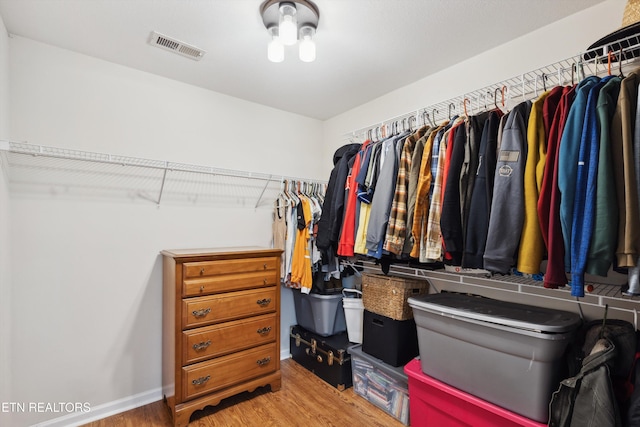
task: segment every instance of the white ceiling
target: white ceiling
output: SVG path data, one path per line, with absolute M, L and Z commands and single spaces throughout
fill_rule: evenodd
M 322 120 L 327 119 L 472 56 L 602 1 L 594 0 L 315 0 L 321 14 L 316 36 L 317 60 L 311 64 L 298 61 L 295 47 L 287 48 L 285 62 L 271 64 L 265 56 L 269 36 L 258 14 L 262 0 L 0 0 L 0 13 L 9 32 L 14 34 L 258 103 Z M 200 62 L 149 46 L 146 42 L 153 30 L 208 51 Z

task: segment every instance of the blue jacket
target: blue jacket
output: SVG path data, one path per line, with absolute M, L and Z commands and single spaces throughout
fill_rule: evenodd
M 614 77 L 609 76 L 592 86 L 588 95 L 577 161 L 577 171 L 573 204 L 572 228 L 571 237 L 571 267 L 572 271 L 571 296 L 584 297 L 584 275 L 591 238 L 593 230 L 596 190 L 596 181 L 598 165 L 598 159 L 600 132 L 596 108 L 600 91 L 607 81 Z
M 558 153 L 558 187 L 561 194 L 560 211 L 560 218 L 565 249 L 565 271 L 571 271 L 571 235 L 573 216 L 573 207 L 577 174 L 577 162 L 588 95 L 591 88 L 601 80 L 597 77 L 591 76 L 585 79 L 577 86 L 575 98 L 570 110 L 563 132 Z

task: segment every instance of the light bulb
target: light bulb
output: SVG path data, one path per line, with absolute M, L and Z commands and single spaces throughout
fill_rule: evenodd
M 315 61 L 316 57 L 316 48 L 315 43 L 313 40 L 313 36 L 315 33 L 315 29 L 310 26 L 305 26 L 301 28 L 300 32 L 299 57 L 301 61 L 306 62 L 311 62 Z
M 268 50 L 267 54 L 269 61 L 274 62 L 282 62 L 284 59 L 284 47 L 279 39 L 278 32 L 278 27 L 273 26 L 268 29 L 270 34 L 271 34 L 272 38 L 268 45 Z
M 294 3 L 282 2 L 279 7 L 280 14 L 279 23 L 279 37 L 282 44 L 287 46 L 294 45 L 297 40 L 297 24 L 296 9 Z

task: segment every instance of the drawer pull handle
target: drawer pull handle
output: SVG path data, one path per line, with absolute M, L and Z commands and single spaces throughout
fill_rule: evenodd
M 257 330 L 257 332 L 258 334 L 263 335 L 268 334 L 271 330 L 273 328 L 269 327 L 264 327 Z
M 260 366 L 263 366 L 271 362 L 271 357 L 265 357 L 267 358 L 260 359 L 255 362 Z
M 264 307 L 270 304 L 271 300 L 271 298 L 263 298 L 265 299 L 257 300 L 256 303 L 262 307 Z
M 200 275 L 203 275 L 205 272 L 205 268 L 201 268 L 200 273 Z
M 202 385 L 208 381 L 210 380 L 210 375 L 205 376 L 207 377 L 201 377 L 197 379 L 193 380 L 192 379 L 192 384 L 196 386 L 198 386 Z
M 264 285 L 267 285 L 268 284 L 268 280 L 266 278 L 264 279 L 263 280 Z
M 203 285 L 200 286 L 200 291 L 203 292 L 205 288 L 205 286 Z
M 192 346 L 195 351 L 200 351 L 207 348 L 207 347 L 211 345 L 211 340 L 207 340 L 206 342 L 202 342 L 195 344 Z
M 207 309 L 196 310 L 192 311 L 193 316 L 197 318 L 206 316 L 208 314 L 211 312 L 211 308 L 205 308 Z
M 266 271 L 267 267 L 267 263 L 264 263 L 263 267 Z

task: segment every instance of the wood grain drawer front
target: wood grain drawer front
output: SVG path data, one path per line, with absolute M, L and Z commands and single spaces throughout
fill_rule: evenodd
M 263 258 L 255 258 L 237 259 L 212 261 L 190 262 L 184 263 L 184 278 L 193 278 L 205 276 L 212 276 L 239 273 L 258 272 L 272 270 L 276 270 L 279 266 L 279 258 L 271 257 L 265 257 Z
M 185 365 L 222 355 L 275 341 L 276 327 L 276 313 L 266 315 L 194 329 L 183 332 L 183 360 Z
M 222 260 L 184 263 L 183 272 L 183 296 L 195 296 L 261 287 L 274 286 L 278 280 L 279 257 L 263 257 L 257 258 Z
M 278 279 L 278 273 L 274 270 L 264 270 L 266 271 L 248 272 L 243 272 L 212 276 L 205 276 L 190 278 L 185 278 L 183 282 L 183 296 L 186 297 L 248 289 L 253 289 L 259 287 L 275 286 Z
M 187 400 L 207 393 L 276 371 L 278 364 L 275 342 L 269 344 L 196 364 L 183 368 L 183 399 Z
M 183 300 L 182 320 L 184 329 L 220 322 L 238 319 L 244 317 L 271 313 L 276 310 L 279 288 L 274 287 L 243 291 L 233 292 L 222 294 L 203 297 L 191 298 Z

